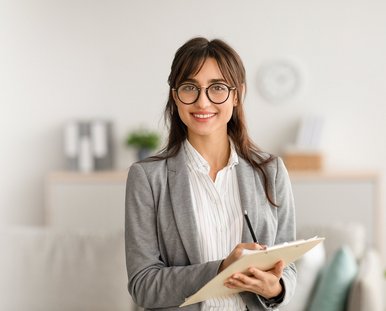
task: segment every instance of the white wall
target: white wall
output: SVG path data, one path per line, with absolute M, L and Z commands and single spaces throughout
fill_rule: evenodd
M 284 145 L 293 141 L 298 119 L 308 113 L 322 114 L 327 119 L 323 142 L 328 168 L 364 170 L 369 169 L 378 171 L 384 176 L 386 172 L 386 86 L 386 2 L 381 0 L 331 0 L 321 1 L 299 0 L 245 0 L 241 1 L 205 0 L 186 1 L 170 0 L 106 1 L 0 0 L 0 187 L 0 223 L 38 224 L 42 222 L 43 192 L 44 175 L 49 171 L 64 168 L 61 146 L 61 132 L 63 123 L 72 118 L 108 118 L 114 121 L 117 151 L 117 168 L 125 168 L 134 158 L 124 147 L 122 142 L 128 130 L 141 124 L 163 129 L 162 112 L 168 91 L 167 78 L 174 51 L 190 37 L 198 35 L 223 38 L 233 45 L 243 58 L 247 69 L 249 87 L 246 102 L 246 107 L 251 135 L 260 146 L 269 151 L 279 153 Z M 269 104 L 259 96 L 256 85 L 256 76 L 259 66 L 264 61 L 284 57 L 296 58 L 308 73 L 308 83 L 304 95 L 295 101 L 280 105 Z M 386 184 L 382 183 L 382 195 L 386 194 Z

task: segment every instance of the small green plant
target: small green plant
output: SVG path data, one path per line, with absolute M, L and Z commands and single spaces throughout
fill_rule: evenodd
M 157 148 L 159 144 L 160 140 L 160 136 L 157 132 L 144 129 L 140 129 L 134 131 L 128 134 L 127 141 L 126 141 L 128 146 L 132 146 L 137 148 L 140 149 L 144 149 L 153 150 Z

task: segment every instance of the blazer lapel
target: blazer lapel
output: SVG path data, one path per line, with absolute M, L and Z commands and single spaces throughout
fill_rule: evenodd
M 196 264 L 200 263 L 200 252 L 197 234 L 197 226 L 193 209 L 188 172 L 182 147 L 176 157 L 169 158 L 167 161 L 169 180 L 169 188 L 173 211 L 175 218 L 177 227 L 182 241 L 191 264 Z
M 257 194 L 257 190 L 255 185 L 255 181 L 254 170 L 243 158 L 239 157 L 239 163 L 236 167 L 236 172 L 239 186 L 240 198 L 243 215 L 245 210 L 247 211 L 252 227 L 256 235 L 257 221 L 258 221 Z M 251 234 L 245 221 L 244 222 L 242 236 L 242 242 L 253 242 Z M 256 239 L 259 239 L 258 235 Z

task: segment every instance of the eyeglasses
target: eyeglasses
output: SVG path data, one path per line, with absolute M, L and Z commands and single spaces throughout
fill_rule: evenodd
M 215 104 L 221 104 L 225 102 L 229 97 L 230 91 L 236 89 L 236 87 L 230 87 L 223 83 L 214 83 L 206 87 L 199 87 L 194 84 L 188 83 L 184 83 L 176 88 L 172 88 L 172 90 L 176 91 L 178 99 L 184 104 L 189 105 L 195 103 L 198 99 L 200 95 L 202 89 L 206 89 L 205 90 L 206 95 L 211 102 Z

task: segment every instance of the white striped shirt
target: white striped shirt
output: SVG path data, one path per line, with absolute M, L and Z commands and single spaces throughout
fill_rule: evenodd
M 194 213 L 198 229 L 197 233 L 198 237 L 202 263 L 217 260 L 223 259 L 228 256 L 235 246 L 241 242 L 243 223 L 243 215 L 242 211 L 237 177 L 235 167 L 238 163 L 238 157 L 232 142 L 230 140 L 231 152 L 227 166 L 218 172 L 214 182 L 209 176 L 210 168 L 209 164 L 187 140 L 183 144 L 187 161 Z M 238 293 L 224 298 L 211 299 L 206 301 L 202 304 L 202 311 L 243 311 L 247 308 Z

